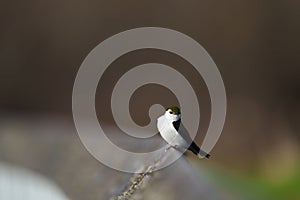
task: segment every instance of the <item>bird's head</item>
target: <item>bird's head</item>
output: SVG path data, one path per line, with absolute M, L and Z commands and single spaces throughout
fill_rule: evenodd
M 165 117 L 173 122 L 174 121 L 178 121 L 181 117 L 181 113 L 179 108 L 175 106 L 170 106 L 166 109 L 165 116 Z

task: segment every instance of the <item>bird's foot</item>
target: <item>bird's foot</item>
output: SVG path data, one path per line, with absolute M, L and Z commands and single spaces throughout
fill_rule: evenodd
M 166 153 L 169 149 L 173 148 L 178 149 L 180 147 L 177 145 L 169 145 L 165 150 Z
M 170 145 L 165 149 L 165 153 L 166 152 L 171 148 L 173 147 Z

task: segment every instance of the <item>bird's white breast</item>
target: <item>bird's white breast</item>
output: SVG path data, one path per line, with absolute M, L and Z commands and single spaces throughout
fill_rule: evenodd
M 163 139 L 168 143 L 173 146 L 182 146 L 180 147 L 186 146 L 186 142 L 185 141 L 180 135 L 174 127 L 172 121 L 168 119 L 163 115 L 157 119 L 157 127 Z

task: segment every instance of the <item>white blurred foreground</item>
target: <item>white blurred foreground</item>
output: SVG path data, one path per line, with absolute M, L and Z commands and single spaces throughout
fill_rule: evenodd
M 31 171 L 22 168 L 9 165 L 8 164 L 0 163 L 0 199 L 3 200 L 63 200 L 68 200 L 64 193 L 52 182 L 48 180 L 44 177 Z

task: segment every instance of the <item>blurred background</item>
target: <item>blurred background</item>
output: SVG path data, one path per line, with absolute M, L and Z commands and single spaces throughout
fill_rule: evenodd
M 0 195 L 7 197 L 2 199 L 19 199 L 11 193 L 18 193 L 22 190 L 2 188 L 16 188 L 7 174 L 18 174 L 21 168 L 23 174 L 39 174 L 68 199 L 108 199 L 111 194 L 115 194 L 130 176 L 110 169 L 101 164 L 90 155 L 79 140 L 72 118 L 72 89 L 76 74 L 83 60 L 94 47 L 107 38 L 122 31 L 133 28 L 149 26 L 170 28 L 182 32 L 199 42 L 208 52 L 216 63 L 223 78 L 228 98 L 228 110 L 224 129 L 219 141 L 211 153 L 213 157 L 207 161 L 196 160 L 191 153 L 187 155 L 196 172 L 203 173 L 213 186 L 226 193 L 221 199 L 300 199 L 300 154 L 299 150 L 300 138 L 300 59 L 298 55 L 300 51 L 300 2 L 295 0 L 263 1 L 256 0 L 206 1 L 191 0 L 187 1 L 172 0 L 166 1 L 79 1 L 58 0 L 50 1 L 14 1 L 0 0 L 0 165 L 4 171 L 0 175 Z M 96 106 L 99 120 L 111 124 L 112 116 L 108 106 L 111 89 L 122 73 L 137 65 L 150 62 L 157 62 L 169 65 L 177 69 L 191 81 L 200 101 L 201 117 L 200 127 L 196 140 L 201 143 L 208 125 L 210 117 L 209 97 L 204 81 L 197 82 L 202 77 L 195 77 L 193 71 L 187 62 L 171 53 L 148 49 L 129 53 L 116 60 L 106 72 L 112 79 L 100 80 L 96 98 Z M 147 124 L 146 111 L 155 100 L 164 104 L 176 103 L 171 93 L 164 88 L 153 86 L 146 86 L 136 91 L 130 106 L 133 118 L 138 124 Z M 144 95 L 158 97 L 145 102 L 137 101 Z M 17 181 L 23 177 L 15 175 Z M 10 193 L 10 198 L 3 193 Z

